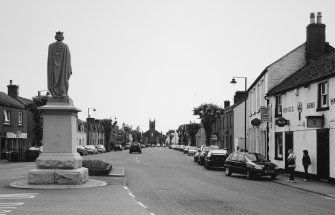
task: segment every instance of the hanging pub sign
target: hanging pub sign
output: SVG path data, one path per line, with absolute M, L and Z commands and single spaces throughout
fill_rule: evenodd
M 260 107 L 261 115 L 261 122 L 270 122 L 270 107 L 268 106 L 262 106 Z
M 281 117 L 277 119 L 276 118 L 275 124 L 279 127 L 285 127 L 283 126 L 288 125 L 288 120 L 284 119 L 286 118 Z
M 251 120 L 251 124 L 254 126 L 259 126 L 261 124 L 261 120 L 257 118 L 253 118 L 255 119 Z
M 324 121 L 324 115 L 320 115 L 322 116 L 306 116 L 307 122 L 307 128 L 319 128 L 323 127 Z

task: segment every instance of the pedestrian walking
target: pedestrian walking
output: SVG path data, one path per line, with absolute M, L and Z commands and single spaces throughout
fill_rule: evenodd
M 289 155 L 287 159 L 288 165 L 290 176 L 288 181 L 294 183 L 295 183 L 294 177 L 294 173 L 296 165 L 296 156 L 293 151 L 293 149 L 289 149 L 288 151 Z
M 305 175 L 304 180 L 305 182 L 309 180 L 309 176 L 308 169 L 309 165 L 311 165 L 311 160 L 308 153 L 308 150 L 303 150 L 303 155 L 302 162 L 304 169 Z

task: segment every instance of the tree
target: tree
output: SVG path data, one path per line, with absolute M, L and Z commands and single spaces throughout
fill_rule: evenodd
M 185 125 L 181 125 L 179 126 L 177 131 L 179 139 L 179 144 L 184 143 L 182 144 L 186 145 L 188 144 L 187 140 L 187 136 L 188 134 L 186 130 L 186 125 L 184 124 Z
M 111 132 L 114 127 L 117 123 L 117 121 L 114 121 L 114 124 L 113 121 L 110 119 L 102 119 L 101 121 L 103 128 L 105 136 L 105 140 L 104 140 L 106 148 L 110 149 L 112 148 L 110 139 Z
M 196 144 L 196 139 L 195 137 L 197 133 L 200 128 L 200 124 L 196 123 L 191 123 L 190 121 L 190 123 L 186 125 L 186 131 L 189 135 L 191 139 L 191 146 L 195 146 Z
M 208 104 L 202 104 L 199 106 L 194 108 L 193 111 L 193 115 L 198 115 L 201 120 L 201 122 L 203 125 L 205 131 L 206 137 L 206 145 L 210 145 L 210 140 L 212 133 L 212 125 L 216 122 L 216 118 L 222 113 L 223 109 L 215 104 L 210 103 Z
M 49 97 L 47 96 L 35 96 L 37 97 L 33 97 L 33 102 L 26 105 L 26 108 L 33 113 L 34 126 L 33 131 L 33 146 L 38 146 L 38 147 L 42 145 L 43 134 L 43 130 L 42 111 L 37 108 L 46 105 L 47 101 Z
M 169 139 L 169 143 L 171 146 L 172 139 L 174 136 L 174 132 L 176 131 L 172 130 L 169 130 L 166 134 Z

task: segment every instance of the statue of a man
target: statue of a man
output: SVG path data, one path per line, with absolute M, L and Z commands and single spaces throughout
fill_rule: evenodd
M 68 89 L 69 85 L 68 81 L 72 73 L 71 62 L 70 52 L 68 46 L 62 42 L 64 38 L 63 32 L 58 31 L 60 32 L 56 32 L 56 37 L 55 35 L 56 42 L 49 45 L 48 54 L 48 69 L 47 67 L 48 75 L 48 89 L 52 97 L 68 97 Z

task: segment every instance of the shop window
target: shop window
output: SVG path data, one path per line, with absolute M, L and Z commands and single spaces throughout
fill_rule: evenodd
M 275 159 L 278 160 L 282 160 L 283 158 L 283 133 L 281 132 L 276 132 L 275 135 Z
M 4 110 L 4 124 L 6 125 L 10 125 L 11 121 L 11 111 L 9 110 Z
M 282 109 L 281 96 L 276 96 L 276 100 L 275 113 L 275 118 L 282 117 Z
M 324 83 L 320 83 L 318 87 L 318 107 L 316 111 L 320 111 L 329 110 L 328 98 L 328 83 L 326 82 L 322 82 Z
M 23 125 L 23 113 L 22 112 L 18 112 L 18 125 L 21 126 Z

